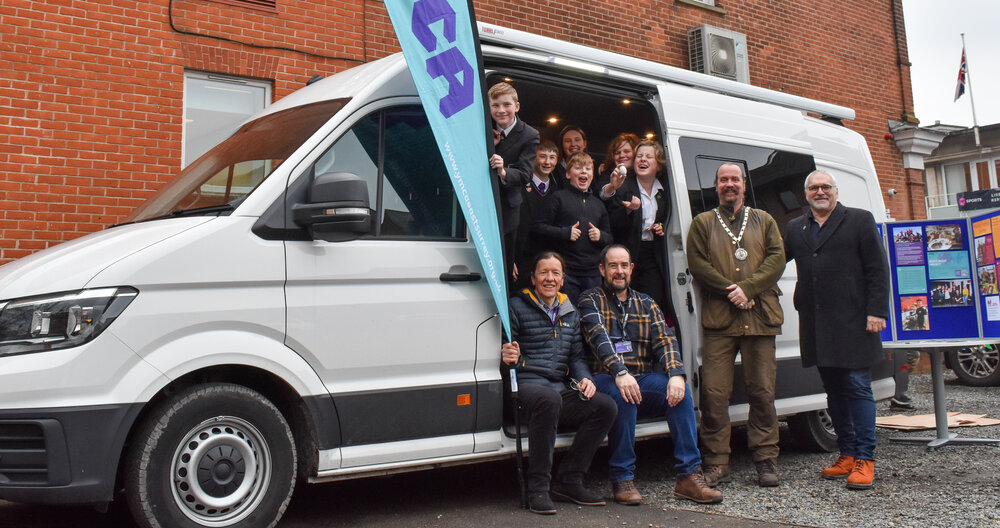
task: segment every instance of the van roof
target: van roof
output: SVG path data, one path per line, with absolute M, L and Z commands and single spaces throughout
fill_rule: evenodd
M 517 58 L 543 63 L 550 63 L 610 76 L 617 72 L 623 72 L 641 77 L 685 85 L 751 100 L 769 103 L 826 117 L 852 120 L 856 117 L 853 109 L 700 73 L 671 66 L 534 34 L 485 23 L 478 21 L 478 30 L 481 41 L 512 50 L 518 50 Z M 500 50 L 490 49 L 490 55 L 496 54 Z

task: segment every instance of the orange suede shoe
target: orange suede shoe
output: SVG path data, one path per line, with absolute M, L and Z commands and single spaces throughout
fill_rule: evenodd
M 848 475 L 846 487 L 850 489 L 857 489 L 862 490 L 872 488 L 874 477 L 874 461 L 868 460 L 856 459 L 853 471 Z
M 855 466 L 855 460 L 852 456 L 840 455 L 838 459 L 830 467 L 822 469 L 822 477 L 826 479 L 838 479 L 847 477 L 851 473 Z

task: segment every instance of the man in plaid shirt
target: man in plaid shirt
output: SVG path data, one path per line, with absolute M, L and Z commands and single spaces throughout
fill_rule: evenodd
M 642 497 L 633 483 L 636 456 L 634 446 L 636 421 L 639 416 L 666 417 L 674 443 L 675 470 L 677 477 L 674 493 L 676 497 L 700 503 L 717 503 L 723 501 L 722 493 L 707 486 L 701 468 L 701 456 L 697 444 L 697 422 L 676 339 L 665 323 L 661 309 L 649 296 L 629 288 L 634 264 L 626 247 L 616 244 L 604 248 L 599 266 L 603 282 L 602 286 L 588 290 L 580 296 L 579 309 L 585 339 L 597 360 L 592 368 L 597 389 L 611 397 L 618 405 L 618 415 L 608 434 L 609 448 L 609 473 L 617 503 L 634 505 L 641 503 Z

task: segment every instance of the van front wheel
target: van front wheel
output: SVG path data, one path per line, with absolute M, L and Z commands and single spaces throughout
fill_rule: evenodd
M 789 429 L 798 444 L 806 449 L 819 452 L 834 452 L 838 450 L 837 437 L 833 427 L 832 421 L 826 409 L 798 414 L 788 418 Z
M 293 438 L 289 425 L 277 408 L 259 393 L 238 385 L 220 383 L 190 387 L 157 406 L 137 431 L 126 459 L 125 474 L 125 496 L 138 525 L 149 528 L 181 528 L 216 527 L 263 528 L 275 526 L 286 508 L 295 485 L 296 457 Z

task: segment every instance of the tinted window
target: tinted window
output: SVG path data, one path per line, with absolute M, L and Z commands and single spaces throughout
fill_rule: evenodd
M 455 196 L 454 191 L 425 114 L 419 106 L 407 106 L 380 111 L 364 118 L 342 137 L 314 164 L 313 173 L 317 175 L 332 172 L 350 172 L 360 177 L 368 183 L 369 197 L 372 208 L 377 210 L 374 234 L 381 237 L 406 238 L 464 239 L 465 233 L 464 219 Z
M 714 180 L 717 169 L 724 163 L 735 163 L 742 166 L 747 177 L 746 202 L 750 206 L 765 210 L 777 221 L 782 230 L 788 221 L 804 213 L 807 207 L 804 194 L 803 182 L 806 176 L 816 168 L 812 156 L 773 149 L 703 139 L 681 138 L 679 143 L 687 181 L 690 202 L 693 216 L 718 206 L 718 197 L 715 191 Z

